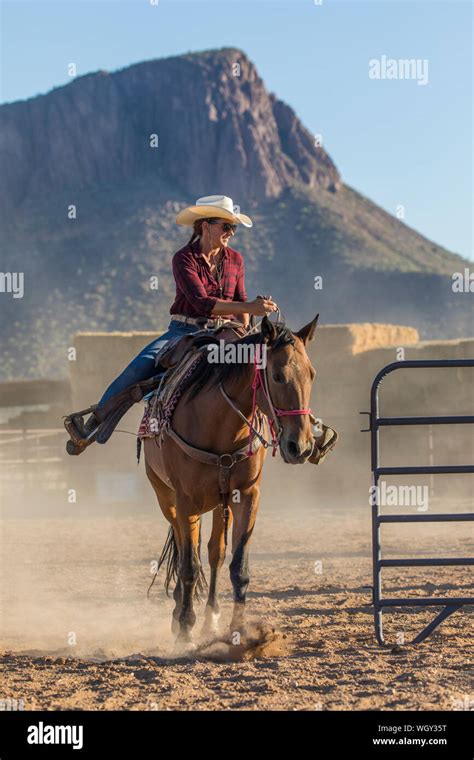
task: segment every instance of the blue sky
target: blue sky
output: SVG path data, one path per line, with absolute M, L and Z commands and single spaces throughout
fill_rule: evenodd
M 439 244 L 473 259 L 472 124 L 472 7 L 469 0 L 431 0 L 422 2 L 373 0 L 369 2 L 324 0 L 320 6 L 312 0 L 215 0 L 211 2 L 171 0 L 117 2 L 113 0 L 2 1 L 1 99 L 4 103 L 33 96 L 68 82 L 67 64 L 75 61 L 79 75 L 100 69 L 112 71 L 140 61 L 204 49 L 232 46 L 241 48 L 253 61 L 268 88 L 292 106 L 312 134 L 322 134 L 324 146 L 336 163 L 344 181 L 392 213 L 402 204 L 406 223 Z M 409 58 L 428 60 L 428 84 L 423 86 L 412 80 L 369 79 L 369 60 L 383 56 L 396 59 Z

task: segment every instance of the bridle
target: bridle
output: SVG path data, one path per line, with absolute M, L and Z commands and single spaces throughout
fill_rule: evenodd
M 258 366 L 257 362 L 254 363 L 254 374 L 252 384 L 252 406 L 250 422 L 224 390 L 222 383 L 219 384 L 220 390 L 226 401 L 249 427 L 249 447 L 247 451 L 248 456 L 252 456 L 254 453 L 251 448 L 251 444 L 252 436 L 256 436 L 267 449 L 270 445 L 273 449 L 272 456 L 275 456 L 280 443 L 283 428 L 278 419 L 285 416 L 309 415 L 313 416 L 311 409 L 299 409 L 285 410 L 275 406 L 272 400 L 268 380 L 267 365 L 263 368 Z M 266 440 L 265 437 L 256 429 L 258 411 L 257 394 L 260 389 L 266 400 L 270 410 L 271 420 L 267 415 L 271 436 L 271 441 Z

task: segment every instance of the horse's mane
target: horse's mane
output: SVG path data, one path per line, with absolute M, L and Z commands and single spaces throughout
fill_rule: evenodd
M 224 384 L 226 380 L 238 378 L 247 368 L 247 363 L 212 363 L 206 360 L 205 354 L 197 367 L 183 387 L 183 392 L 191 388 L 187 401 L 192 401 L 206 386 L 210 389 L 217 387 L 220 383 Z M 272 352 L 295 342 L 295 337 L 292 332 L 284 323 L 273 323 L 277 331 L 276 336 L 270 345 Z M 258 332 L 244 337 L 232 342 L 233 345 L 260 345 L 264 343 L 262 333 Z M 210 338 L 209 343 L 215 343 L 215 338 Z

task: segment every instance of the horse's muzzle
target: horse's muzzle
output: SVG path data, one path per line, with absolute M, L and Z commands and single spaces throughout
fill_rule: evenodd
M 306 462 L 311 455 L 313 450 L 313 442 L 304 448 L 296 441 L 290 438 L 286 442 L 283 438 L 280 442 L 280 448 L 282 457 L 287 464 L 302 464 Z

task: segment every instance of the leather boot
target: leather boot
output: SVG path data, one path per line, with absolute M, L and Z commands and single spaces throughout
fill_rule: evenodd
M 96 434 L 99 422 L 93 412 L 85 423 L 80 415 L 74 415 L 71 419 L 72 429 L 70 426 L 68 429 L 71 435 L 71 440 L 66 443 L 66 452 L 71 455 L 79 455 L 91 444 L 96 440 L 96 435 L 92 433 Z
M 130 407 L 160 385 L 166 369 L 158 364 L 158 373 L 154 376 L 131 386 L 116 394 L 100 407 L 94 405 L 78 413 L 69 415 L 64 418 L 64 425 L 71 439 L 66 445 L 67 454 L 74 455 L 81 454 L 88 446 L 96 440 L 102 444 L 108 440 L 119 421 Z M 91 413 L 89 419 L 84 424 L 84 415 Z
M 314 464 L 320 464 L 326 456 L 335 446 L 339 437 L 338 433 L 333 429 L 323 424 L 321 426 L 323 431 L 322 435 L 318 437 L 314 437 L 314 446 L 313 451 L 307 461 L 308 461 Z

